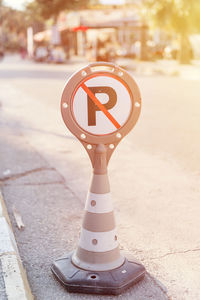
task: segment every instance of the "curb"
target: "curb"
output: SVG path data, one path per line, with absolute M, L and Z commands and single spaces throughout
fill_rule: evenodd
M 135 73 L 138 75 L 146 75 L 144 76 L 160 75 L 174 77 L 179 77 L 181 76 L 181 72 L 180 67 L 176 66 L 166 68 L 166 66 L 160 65 L 155 63 L 150 64 L 142 62 L 133 62 L 130 60 L 124 61 L 126 60 L 124 60 L 116 62 L 121 66 L 121 67 L 129 71 L 137 72 Z
M 34 298 L 31 292 L 27 278 L 26 272 L 23 266 L 18 250 L 11 224 L 4 201 L 3 196 L 0 189 L 0 298 L 4 300 L 33 300 Z
M 184 79 L 196 80 L 200 80 L 200 65 L 194 62 L 190 65 L 181 65 L 176 62 L 170 61 L 166 62 L 162 60 L 153 62 L 144 62 L 131 59 L 126 58 L 128 59 L 120 59 L 116 61 L 121 67 L 130 71 L 136 72 L 137 75 L 146 75 L 144 76 L 161 75 L 171 77 L 178 77 Z

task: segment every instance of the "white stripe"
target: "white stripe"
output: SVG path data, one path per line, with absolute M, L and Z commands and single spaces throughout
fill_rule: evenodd
M 109 193 L 101 194 L 97 194 L 89 192 L 87 198 L 85 206 L 85 210 L 86 210 L 93 213 L 106 213 L 111 212 L 113 211 L 113 207 L 112 203 L 111 194 Z M 95 200 L 95 204 L 93 207 L 92 203 L 93 205 Z
M 109 251 L 114 249 L 118 246 L 118 242 L 119 241 L 115 240 L 116 233 L 116 229 L 106 232 L 92 232 L 82 228 L 80 237 L 79 246 L 84 249 L 89 251 L 98 252 L 102 252 Z M 96 240 L 97 240 L 97 244 L 96 245 L 91 241 Z
M 16 246 L 14 238 L 11 230 L 9 225 L 4 217 L 0 217 L 0 256 L 3 254 L 11 252 L 16 252 Z
M 76 252 L 72 257 L 72 260 L 74 264 L 78 266 L 78 267 L 86 270 L 97 271 L 105 271 L 112 270 L 119 267 L 123 264 L 125 259 L 124 257 L 120 255 L 119 258 L 114 261 L 106 263 L 90 263 L 83 261 L 78 257 L 76 256 Z
M 26 292 L 23 280 L 21 271 L 19 265 L 18 259 L 17 259 L 16 255 L 8 254 L 1 256 L 1 261 L 5 286 L 7 298 L 5 299 L 10 300 L 14 300 L 18 299 L 22 300 L 26 300 L 29 298 L 26 296 Z M 31 296 L 30 299 L 32 299 Z

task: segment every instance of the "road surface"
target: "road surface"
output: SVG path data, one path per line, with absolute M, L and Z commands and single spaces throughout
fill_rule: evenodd
M 135 128 L 119 145 L 114 153 L 109 165 L 109 174 L 121 249 L 130 252 L 145 265 L 149 274 L 143 283 L 123 294 L 119 299 L 199 299 L 199 272 L 198 265 L 200 257 L 199 201 L 200 185 L 200 125 L 199 80 L 182 79 L 178 77 L 156 76 L 143 76 L 132 73 L 140 88 L 142 96 L 142 114 Z M 65 127 L 61 118 L 59 104 L 65 82 L 74 71 L 83 66 L 82 62 L 60 65 L 37 64 L 10 57 L 0 64 L 0 73 L 1 154 L 0 180 L 10 216 L 13 223 L 19 248 L 35 299 L 79 299 L 80 295 L 69 295 L 55 280 L 49 270 L 49 266 L 54 259 L 75 248 L 77 244 L 84 204 L 91 174 L 90 162 L 84 149 Z M 13 216 L 13 206 L 18 209 L 25 224 L 24 231 L 18 230 Z M 81 299 L 91 299 L 90 296 L 81 295 Z

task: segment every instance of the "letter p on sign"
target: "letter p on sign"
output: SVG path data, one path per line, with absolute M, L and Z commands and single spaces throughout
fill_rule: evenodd
M 112 87 L 104 86 L 90 87 L 89 89 L 82 85 L 87 93 L 88 95 L 88 126 L 96 126 L 96 111 L 101 111 L 105 113 L 106 116 L 106 110 L 108 110 L 114 107 L 117 101 L 117 95 L 115 91 Z M 96 94 L 105 94 L 109 96 L 108 100 L 109 101 L 104 104 L 103 104 L 99 101 L 98 96 L 96 99 Z M 118 125 L 119 127 L 121 126 L 119 125 Z

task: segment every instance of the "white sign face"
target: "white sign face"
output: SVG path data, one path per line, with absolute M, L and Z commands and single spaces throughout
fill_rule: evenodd
M 125 124 L 129 117 L 131 113 L 132 107 L 132 102 L 130 94 L 128 88 L 121 80 L 116 77 L 112 75 L 101 74 L 97 75 L 87 78 L 87 79 L 79 85 L 74 95 L 72 106 L 73 115 L 75 120 L 82 129 L 92 134 L 97 135 L 103 135 L 110 134 L 118 130 Z

